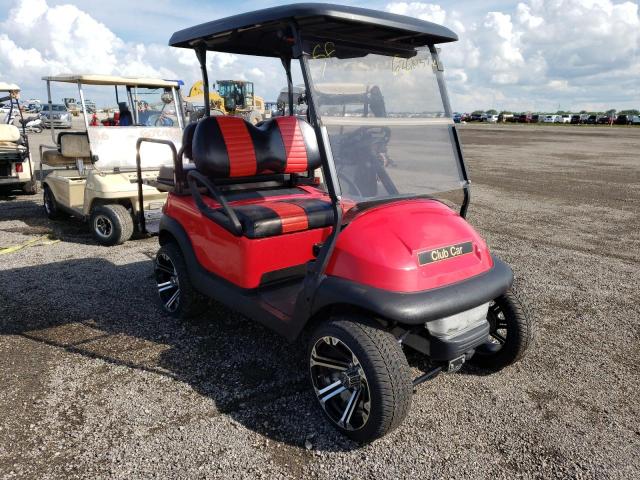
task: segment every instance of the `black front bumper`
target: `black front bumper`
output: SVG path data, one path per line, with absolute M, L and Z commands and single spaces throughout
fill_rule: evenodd
M 508 290 L 513 282 L 513 273 L 509 266 L 493 255 L 494 266 L 488 271 L 460 282 L 435 289 L 411 293 L 395 292 L 379 289 L 340 278 L 331 276 L 324 278 L 317 290 L 313 305 L 313 314 L 325 307 L 340 304 L 357 306 L 383 318 L 404 325 L 419 325 L 429 321 L 444 318 L 471 309 L 496 298 Z

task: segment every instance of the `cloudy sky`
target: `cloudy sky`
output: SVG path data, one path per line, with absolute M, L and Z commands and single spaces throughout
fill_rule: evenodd
M 443 46 L 443 54 L 454 109 L 464 111 L 485 108 L 544 111 L 640 108 L 640 14 L 637 0 L 490 0 L 486 1 L 466 0 L 423 2 L 370 1 L 368 7 L 417 17 L 446 25 L 458 33 L 461 41 Z M 22 85 L 25 97 L 46 98 L 42 75 L 64 73 L 98 73 L 183 79 L 188 86 L 199 76 L 193 51 L 167 48 L 168 40 L 173 31 L 220 17 L 289 2 L 254 0 L 240 2 L 148 0 L 0 0 L 0 81 L 10 81 Z M 223 54 L 212 57 L 210 79 L 245 78 L 255 81 L 257 92 L 269 100 L 275 99 L 284 79 L 277 62 Z M 343 1 L 340 3 L 356 5 L 361 2 Z

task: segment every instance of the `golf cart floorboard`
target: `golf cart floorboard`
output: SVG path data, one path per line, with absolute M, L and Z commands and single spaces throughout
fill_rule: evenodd
M 259 289 L 258 295 L 264 307 L 268 309 L 277 316 L 284 319 L 293 317 L 295 308 L 295 304 L 298 294 L 302 288 L 304 282 L 300 279 L 284 283 L 280 283 L 270 286 L 265 286 Z

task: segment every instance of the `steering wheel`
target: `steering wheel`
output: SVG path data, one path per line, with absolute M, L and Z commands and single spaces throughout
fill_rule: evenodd
M 363 197 L 362 193 L 356 183 L 351 180 L 348 176 L 342 174 L 343 168 L 342 168 L 337 171 L 339 184 L 346 183 L 349 189 L 349 193 L 356 195 L 359 197 Z

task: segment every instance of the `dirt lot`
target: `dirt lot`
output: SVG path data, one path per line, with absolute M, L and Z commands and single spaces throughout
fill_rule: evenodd
M 372 445 L 361 447 L 342 438 L 321 418 L 303 372 L 302 345 L 289 343 L 219 307 L 197 321 L 183 324 L 164 316 L 156 304 L 150 259 L 157 249 L 157 239 L 142 239 L 112 249 L 96 246 L 83 225 L 73 221 L 51 222 L 43 216 L 40 197 L 17 196 L 0 198 L 0 246 L 15 245 L 48 233 L 62 242 L 34 246 L 0 257 L 0 478 L 419 478 L 638 478 L 640 474 L 639 282 L 640 278 L 640 129 L 467 125 L 460 130 L 474 187 L 469 219 L 488 240 L 494 252 L 514 266 L 518 290 L 538 323 L 536 345 L 524 362 L 492 376 L 466 366 L 460 373 L 440 376 L 417 389 L 409 417 L 399 430 Z

